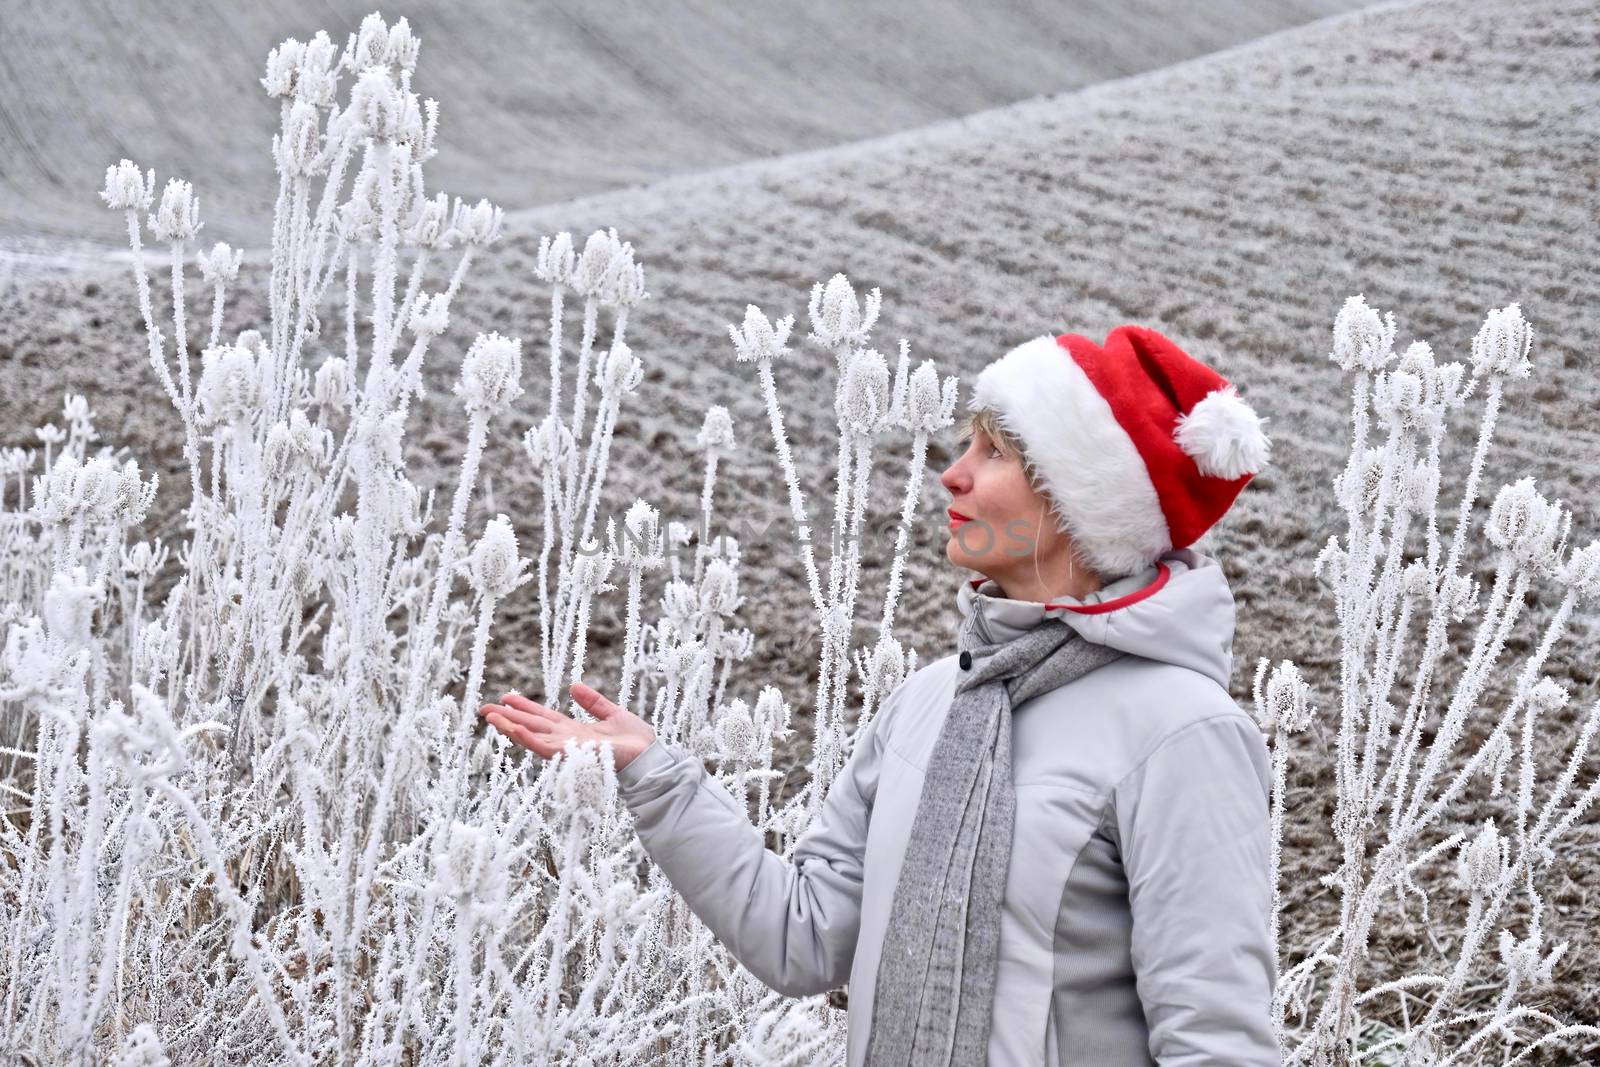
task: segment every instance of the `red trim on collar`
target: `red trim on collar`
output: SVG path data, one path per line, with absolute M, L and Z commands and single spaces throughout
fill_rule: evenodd
M 1050 604 L 1043 605 L 1047 609 L 1062 608 L 1081 614 L 1101 614 L 1129 606 L 1157 593 L 1167 582 L 1170 576 L 1170 569 L 1165 563 L 1157 561 L 1156 565 L 1159 572 L 1156 578 L 1147 586 L 1111 600 L 1088 605 Z
M 1108 601 L 1088 605 L 1048 604 L 1043 605 L 1046 610 L 1061 608 L 1083 614 L 1100 614 L 1129 606 L 1154 594 L 1164 587 L 1170 576 L 1170 569 L 1165 563 L 1157 561 L 1156 565 L 1158 569 L 1158 575 L 1145 587 Z M 975 590 L 988 579 L 985 575 L 968 581 L 969 586 Z

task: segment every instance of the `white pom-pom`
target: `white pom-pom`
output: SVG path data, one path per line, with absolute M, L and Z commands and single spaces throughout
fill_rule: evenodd
M 1258 416 L 1246 402 L 1237 396 L 1235 387 L 1230 384 L 1208 394 L 1189 413 L 1180 416 L 1174 431 L 1174 438 L 1185 453 L 1195 458 L 1197 466 L 1203 475 L 1231 480 L 1261 471 L 1269 462 L 1271 441 L 1261 429 L 1268 419 Z

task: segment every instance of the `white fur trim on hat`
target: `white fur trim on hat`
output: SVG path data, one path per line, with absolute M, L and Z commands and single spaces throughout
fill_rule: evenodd
M 1258 416 L 1246 402 L 1237 396 L 1236 388 L 1231 383 L 1206 395 L 1186 414 L 1179 415 L 1173 436 L 1184 453 L 1194 457 L 1201 474 L 1230 480 L 1258 472 L 1265 467 L 1270 457 L 1270 440 L 1260 429 L 1267 419 Z
M 1060 523 L 1088 565 L 1104 579 L 1117 578 L 1144 567 L 1172 546 L 1169 529 L 1154 486 L 1133 442 L 1072 356 L 1052 335 L 1043 335 L 1013 348 L 978 374 L 969 408 L 993 410 L 1001 425 L 1020 440 Z

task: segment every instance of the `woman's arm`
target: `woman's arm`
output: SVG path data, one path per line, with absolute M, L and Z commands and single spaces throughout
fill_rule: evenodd
M 1114 825 L 1128 882 L 1132 924 L 1132 963 L 1148 1029 L 1150 1054 L 1164 1067 L 1279 1067 L 1281 1060 L 1271 1016 L 1276 974 L 1271 944 L 1270 765 L 1265 743 L 1253 722 L 1241 714 L 1222 714 L 1185 726 L 1169 736 L 1113 789 Z
M 889 697 L 856 739 L 854 750 L 814 821 L 795 843 L 792 864 L 767 848 L 743 805 L 707 773 L 697 757 L 658 739 L 617 773 L 619 793 L 632 814 L 641 843 L 691 908 L 744 966 L 773 989 L 790 996 L 814 995 L 846 983 L 856 949 L 863 879 L 863 856 L 882 756 L 879 729 L 893 706 L 899 689 Z

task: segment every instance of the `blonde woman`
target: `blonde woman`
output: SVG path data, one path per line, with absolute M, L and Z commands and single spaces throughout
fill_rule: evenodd
M 1235 605 L 1218 562 L 1188 547 L 1218 520 L 1270 454 L 1261 420 L 1222 377 L 1155 331 L 1128 324 L 1099 344 L 1078 334 L 1042 335 L 1012 349 L 977 376 L 960 455 L 940 476 L 950 495 L 949 561 L 976 574 L 955 590 L 960 620 L 954 650 L 910 675 L 860 731 L 848 763 L 788 861 L 769 850 L 741 808 L 691 754 L 656 738 L 649 724 L 580 683 L 571 692 L 599 721 L 587 724 L 512 694 L 482 712 L 508 738 L 549 759 L 571 738 L 611 741 L 620 788 L 646 850 L 697 914 L 747 968 L 774 989 L 799 997 L 849 985 L 849 1067 L 900 1065 L 1255 1067 L 1281 1064 L 1271 1013 L 1276 960 L 1272 939 L 1268 753 L 1256 725 L 1229 697 Z

